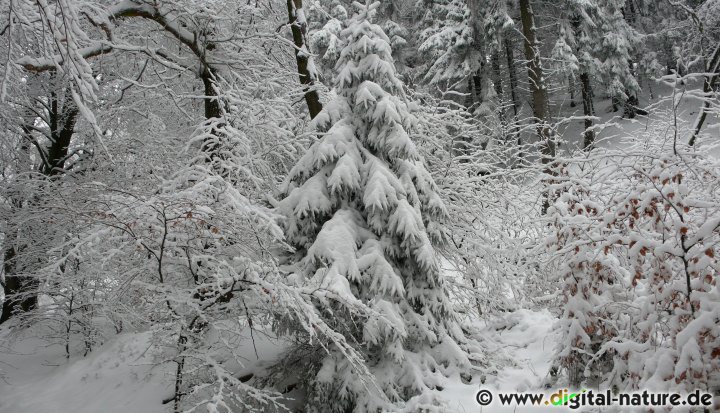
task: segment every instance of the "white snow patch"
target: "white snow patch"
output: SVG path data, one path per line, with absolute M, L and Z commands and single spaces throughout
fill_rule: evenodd
M 150 333 L 132 334 L 126 333 L 116 337 L 110 342 L 92 352 L 85 358 L 75 356 L 67 360 L 60 345 L 47 347 L 46 343 L 34 338 L 22 339 L 14 343 L 11 349 L 0 349 L 0 380 L 0 412 L 45 413 L 71 412 L 78 413 L 124 413 L 131 412 L 154 413 L 167 412 L 166 406 L 162 405 L 162 399 L 172 394 L 166 378 L 169 373 L 165 367 L 152 368 L 150 351 L 146 351 L 149 345 Z
M 479 382 L 479 378 L 475 378 L 471 384 L 464 384 L 458 377 L 440 393 L 446 400 L 450 400 L 454 412 L 485 412 L 489 413 L 532 412 L 558 412 L 558 407 L 520 406 L 502 406 L 498 399 L 498 392 L 525 392 L 550 393 L 541 386 L 549 369 L 559 335 L 551 330 L 558 319 L 545 309 L 538 311 L 520 309 L 502 317 L 483 328 L 479 335 L 486 337 L 497 346 L 497 350 L 514 361 L 514 365 L 502 367 L 494 377 L 487 377 L 484 384 Z M 476 394 L 480 389 L 492 391 L 494 398 L 490 406 L 480 406 L 476 400 Z

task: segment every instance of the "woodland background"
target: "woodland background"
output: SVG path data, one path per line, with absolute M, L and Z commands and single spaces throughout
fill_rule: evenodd
M 417 0 L 360 3 L 341 0 L 0 0 L 0 239 L 3 255 L 0 331 L 0 410 L 10 412 L 83 411 L 266 412 L 466 411 L 478 409 L 473 397 L 479 387 L 522 391 L 559 387 L 718 393 L 720 386 L 720 184 L 719 141 L 720 0 Z

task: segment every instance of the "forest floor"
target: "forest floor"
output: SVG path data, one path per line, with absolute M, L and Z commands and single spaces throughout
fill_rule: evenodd
M 156 365 L 149 350 L 150 333 L 122 333 L 84 357 L 77 355 L 67 359 L 62 345 L 49 345 L 34 334 L 25 334 L 11 341 L 11 347 L 0 349 L 0 413 L 130 413 L 160 413 L 168 411 L 168 406 L 161 403 L 172 394 L 171 384 L 172 380 L 171 364 Z M 481 377 L 476 377 L 471 384 L 465 384 L 458 378 L 438 395 L 452 402 L 454 412 L 477 412 L 479 407 L 474 397 L 481 388 L 496 391 L 528 391 L 538 389 L 548 370 L 557 338 L 551 329 L 556 320 L 547 310 L 536 311 L 521 309 L 495 318 L 490 322 L 480 326 L 480 334 L 496 356 L 512 361 L 500 369 L 494 377 L 485 377 L 485 383 L 480 383 Z M 247 370 L 252 370 L 254 360 L 266 361 L 275 357 L 279 344 L 261 336 L 262 341 L 252 345 L 249 340 L 240 352 L 250 361 Z M 504 410 L 496 405 L 485 408 L 489 412 L 521 411 L 508 407 Z
M 149 333 L 123 334 L 113 337 L 109 342 L 84 357 L 78 354 L 66 360 L 64 347 L 60 345 L 49 345 L 43 340 L 25 334 L 8 341 L 10 348 L 0 348 L 0 413 L 63 413 L 67 412 L 86 413 L 156 413 L 167 411 L 161 403 L 169 391 L 168 384 L 171 378 L 167 369 L 153 369 L 149 355 L 145 351 L 149 344 Z M 0 339 L 7 338 L 6 330 Z

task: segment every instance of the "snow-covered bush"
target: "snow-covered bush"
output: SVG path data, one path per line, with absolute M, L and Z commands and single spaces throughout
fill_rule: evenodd
M 549 238 L 548 243 L 561 263 L 558 277 L 564 313 L 559 325 L 564 335 L 558 350 L 556 367 L 567 370 L 569 383 L 575 387 L 594 382 L 624 392 L 647 388 L 657 392 L 678 389 L 687 392 L 697 389 L 709 391 L 716 387 L 719 367 L 717 349 L 720 317 L 717 285 L 720 208 L 717 182 L 720 171 L 718 161 L 711 156 L 688 150 L 687 146 L 659 139 L 665 126 L 658 124 L 648 134 L 646 140 L 631 145 L 620 153 L 614 150 L 597 150 L 592 158 L 576 159 L 568 167 L 562 192 L 551 212 L 556 218 L 556 232 Z
M 615 255 L 610 252 L 615 248 L 605 240 L 613 237 L 613 233 L 602 223 L 604 206 L 598 201 L 588 177 L 570 175 L 562 170 L 555 179 L 559 182 L 556 186 L 561 192 L 547 213 L 554 219 L 553 226 L 556 231 L 546 241 L 550 251 L 558 260 L 556 268 L 562 306 L 560 322 L 556 327 L 563 336 L 559 345 L 555 368 L 566 372 L 568 384 L 574 389 L 586 382 L 595 382 L 612 369 L 612 354 L 600 354 L 602 344 L 615 339 L 622 327 L 616 324 L 624 321 L 618 319 L 624 307 L 633 301 L 632 291 L 628 295 L 627 271 Z

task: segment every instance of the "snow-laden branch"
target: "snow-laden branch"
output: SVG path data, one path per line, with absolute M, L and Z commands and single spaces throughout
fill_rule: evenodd
M 179 41 L 190 49 L 195 56 L 206 64 L 204 50 L 198 43 L 194 33 L 180 25 L 177 20 L 161 8 L 142 3 L 126 0 L 109 7 L 104 15 L 90 17 L 93 24 L 103 27 L 110 40 L 112 23 L 122 18 L 137 17 L 154 21 Z M 38 72 L 51 70 L 64 62 L 62 55 L 58 54 L 51 57 L 35 57 L 25 56 L 14 62 L 27 70 Z M 76 52 L 83 60 L 109 53 L 117 47 L 112 42 L 104 41 L 99 41 L 92 45 L 80 49 Z
M 36 58 L 28 56 L 18 59 L 17 59 L 15 63 L 27 70 L 35 72 L 41 72 L 51 70 L 62 64 L 64 61 L 62 56 L 58 54 L 50 58 Z M 111 52 L 113 48 L 111 45 L 98 43 L 97 45 L 90 46 L 83 48 L 78 51 L 81 56 L 85 59 L 94 57 Z

